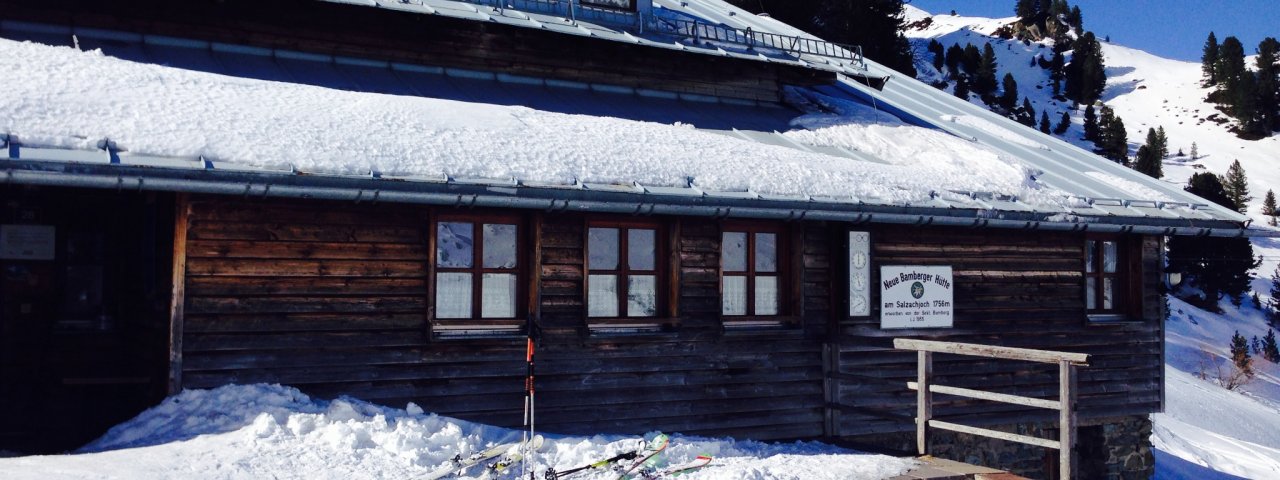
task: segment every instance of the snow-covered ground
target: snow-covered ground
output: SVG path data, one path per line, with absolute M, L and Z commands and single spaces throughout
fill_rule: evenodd
M 1263 314 L 1246 300 L 1241 308 L 1222 301 L 1223 315 L 1206 312 L 1171 297 L 1171 317 L 1167 323 L 1166 412 L 1154 415 L 1158 479 L 1280 478 L 1280 367 L 1255 357 L 1258 378 L 1238 391 L 1230 392 L 1210 381 L 1216 372 L 1213 364 L 1229 365 L 1228 339 L 1237 330 L 1247 338 L 1265 336 L 1267 327 Z M 1242 140 L 1207 118 L 1218 111 L 1203 100 L 1209 91 L 1200 87 L 1201 73 L 1199 63 L 1170 60 L 1119 45 L 1103 43 L 1108 84 L 1102 100 L 1124 120 L 1133 153 L 1144 141 L 1148 128 L 1165 127 L 1172 155 L 1181 150 L 1186 156 L 1165 159 L 1163 180 L 1182 186 L 1193 173 L 1206 171 L 1221 174 L 1238 158 L 1248 174 L 1253 201 L 1249 212 L 1256 224 L 1266 223 L 1260 212 L 1261 199 L 1268 189 L 1280 189 L 1280 171 L 1273 164 L 1280 156 L 1280 135 L 1257 141 Z M 1052 55 L 1049 42 L 1024 43 L 991 36 L 1000 28 L 1017 20 L 941 15 L 931 15 L 908 4 L 907 21 L 921 27 L 906 32 L 915 45 L 923 80 L 932 81 L 943 77 L 930 64 L 933 56 L 924 49 L 930 39 L 936 39 L 946 47 L 971 43 L 979 47 L 990 41 L 996 53 L 1000 75 L 1012 73 L 1019 85 L 1020 95 L 1028 97 L 1037 112 L 1047 111 L 1055 126 L 1063 111 L 1072 114 L 1073 126 L 1062 138 L 1090 150 L 1092 145 L 1082 139 L 1082 110 L 1054 100 L 1047 70 L 1030 64 L 1036 56 Z M 1255 254 L 1263 259 L 1252 286 L 1265 303 L 1269 295 L 1269 277 L 1280 259 L 1280 243 L 1275 239 L 1253 239 Z M 1189 155 L 1194 141 L 1201 156 L 1193 161 Z M 1198 378 L 1203 369 L 1211 379 Z M 1208 33 L 1191 31 L 1187 34 L 1198 36 Z
M 87 479 L 291 479 L 408 479 L 421 477 L 447 464 L 448 459 L 519 439 L 522 433 L 430 414 L 410 403 L 405 409 L 387 408 L 348 398 L 326 401 L 312 399 L 293 388 L 261 384 L 182 392 L 119 426 L 74 454 L 0 459 L 0 478 L 12 480 Z M 916 465 L 913 460 L 855 452 L 815 442 L 773 444 L 675 435 L 660 459 L 661 463 L 679 464 L 700 455 L 714 455 L 713 464 L 680 478 L 714 480 L 877 480 L 901 474 Z M 551 436 L 531 463 L 538 479 L 548 466 L 563 470 L 611 456 L 635 446 L 639 437 L 601 436 L 585 437 Z M 572 477 L 586 480 L 614 478 L 603 472 Z M 519 467 L 493 478 L 516 478 Z M 485 469 L 478 466 L 468 473 L 479 477 Z

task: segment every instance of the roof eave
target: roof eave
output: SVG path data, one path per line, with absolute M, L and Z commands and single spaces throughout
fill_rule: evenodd
M 627 214 L 833 221 L 859 224 L 872 223 L 1075 232 L 1125 233 L 1167 236 L 1280 237 L 1280 231 L 1255 228 L 1233 221 L 1108 216 L 1091 217 L 1085 222 L 1051 220 L 1057 213 L 948 208 L 797 199 L 746 198 L 703 194 L 670 194 L 641 191 L 602 190 L 569 186 L 530 186 L 510 184 L 390 179 L 362 176 L 309 175 L 296 173 L 150 167 L 123 165 L 12 159 L 2 162 L 2 183 L 142 191 L 166 191 L 260 197 L 319 199 L 339 201 L 405 203 L 468 207 L 509 208 Z

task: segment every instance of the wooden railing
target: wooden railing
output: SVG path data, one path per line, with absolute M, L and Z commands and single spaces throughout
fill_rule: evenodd
M 893 341 L 896 349 L 917 351 L 918 357 L 917 382 L 908 382 L 908 388 L 917 391 L 918 404 L 916 417 L 917 449 L 920 455 L 928 454 L 930 428 L 982 436 L 1059 450 L 1060 480 L 1073 479 L 1076 463 L 1074 452 L 1076 443 L 1076 367 L 1088 366 L 1088 355 L 1083 354 L 949 342 L 932 341 L 900 338 Z M 932 353 L 940 353 L 1055 364 L 1059 365 L 1059 400 L 1050 400 L 932 384 Z M 952 423 L 933 419 L 932 400 L 933 393 L 1047 409 L 1059 411 L 1060 426 L 1058 440 L 1035 437 Z

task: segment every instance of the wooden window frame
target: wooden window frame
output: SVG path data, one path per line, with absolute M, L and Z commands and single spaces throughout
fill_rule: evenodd
M 720 230 L 719 295 L 720 304 L 717 309 L 723 325 L 727 327 L 767 327 L 799 324 L 791 303 L 793 292 L 791 287 L 793 238 L 789 230 L 783 223 L 764 221 L 737 221 L 722 221 Z M 757 233 L 769 233 L 775 235 L 776 246 L 775 257 L 776 269 L 772 276 L 777 277 L 777 313 L 770 315 L 758 315 L 755 311 L 755 279 L 760 275 L 756 272 L 755 259 L 756 242 L 755 237 Z M 746 270 L 742 272 L 726 272 L 724 268 L 724 234 L 731 232 L 747 233 Z M 746 278 L 746 315 L 727 315 L 723 313 L 724 291 L 724 281 L 726 276 L 741 276 Z
M 1135 321 L 1141 319 L 1141 293 L 1138 286 L 1134 286 L 1134 278 L 1141 279 L 1141 274 L 1134 269 L 1135 261 L 1140 260 L 1140 252 L 1135 252 L 1132 246 L 1133 240 L 1120 235 L 1091 234 L 1086 236 L 1083 242 L 1084 248 L 1081 263 L 1083 297 L 1086 316 L 1089 321 L 1098 323 Z M 1104 272 L 1103 263 L 1103 246 L 1106 242 L 1113 242 L 1116 246 L 1116 265 L 1115 272 Z M 1112 299 L 1112 308 L 1106 309 L 1102 307 L 1105 278 L 1111 278 L 1113 282 Z M 1089 278 L 1095 279 L 1094 292 L 1096 301 L 1095 308 L 1090 309 L 1088 305 Z M 1090 245 L 1091 241 L 1095 250 L 1093 272 L 1089 272 Z
M 665 222 L 655 219 L 622 219 L 601 216 L 586 218 L 583 233 L 583 266 L 584 316 L 589 327 L 636 328 L 672 326 L 676 323 L 670 310 L 673 301 L 667 297 L 670 291 L 669 264 L 668 260 L 671 250 L 669 243 L 671 230 Z M 652 316 L 627 316 L 627 292 L 625 279 L 634 272 L 638 275 L 651 275 L 655 277 L 655 291 L 656 313 Z M 619 233 L 618 242 L 618 267 L 611 270 L 590 268 L 590 230 L 594 228 L 618 229 Z M 617 316 L 590 316 L 590 279 L 592 275 L 616 275 L 618 283 Z M 654 270 L 634 270 L 630 268 L 627 231 L 634 230 L 654 230 Z
M 430 321 L 434 333 L 480 333 L 487 334 L 500 333 L 523 334 L 528 314 L 528 290 L 527 281 L 531 258 L 528 242 L 529 234 L 529 223 L 523 215 L 492 212 L 449 212 L 429 214 L 428 245 L 429 249 L 428 294 Z M 472 223 L 473 239 L 472 266 L 467 268 L 439 267 L 437 247 L 439 223 Z M 471 315 L 466 318 L 456 318 L 440 319 L 436 314 L 436 300 L 438 292 L 438 278 L 440 273 L 468 273 L 472 275 L 471 298 Z M 516 226 L 516 265 L 515 269 L 487 268 L 483 266 L 484 245 L 483 224 L 503 224 Z M 487 273 L 515 274 L 515 294 L 514 316 L 505 318 L 485 318 L 481 316 L 483 296 L 483 276 Z

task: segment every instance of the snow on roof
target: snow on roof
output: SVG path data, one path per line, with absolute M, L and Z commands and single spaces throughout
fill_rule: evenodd
M 210 390 L 186 390 L 116 427 L 75 454 L 0 458 L 0 478 L 17 479 L 97 478 L 108 472 L 114 478 L 319 478 L 350 479 L 419 478 L 437 470 L 456 455 L 466 456 L 492 446 L 521 439 L 521 432 L 427 413 L 412 402 L 402 409 L 384 407 L 345 397 L 334 400 L 313 399 L 295 389 L 276 385 L 230 385 Z M 747 478 L 800 478 L 816 480 L 875 480 L 900 475 L 919 464 L 913 460 L 858 452 L 816 442 L 769 443 L 673 435 L 664 460 L 674 465 L 704 454 L 714 456 L 714 462 L 690 477 L 711 480 L 735 480 Z M 635 447 L 639 437 L 617 435 L 570 436 L 548 435 L 546 444 L 529 460 L 540 479 L 548 466 L 564 470 L 606 458 Z M 608 478 L 613 472 L 582 473 L 584 480 Z M 481 475 L 479 466 L 467 475 Z
M 788 108 L 712 98 L 685 99 L 680 95 L 470 71 L 257 49 L 145 35 L 113 35 L 110 42 L 93 40 L 104 32 L 76 29 L 82 47 L 99 47 L 118 57 L 236 75 L 232 77 L 108 58 L 102 54 L 0 40 L 0 66 L 10 73 L 10 92 L 0 99 L 0 108 L 10 112 L 2 131 L 21 145 L 92 149 L 107 146 L 124 151 L 120 156 L 199 158 L 215 168 L 444 180 L 485 179 L 490 183 L 532 186 L 624 185 L 620 191 L 650 192 L 681 189 L 723 197 L 809 199 L 860 205 L 942 209 L 953 217 L 1059 223 L 1098 222 L 1156 228 L 1225 229 L 1216 234 L 1231 234 L 1246 218 L 951 96 L 869 61 L 863 73 L 893 78 L 882 90 L 842 78 L 832 86 L 787 89 Z M 754 16 L 717 0 L 655 1 L 656 6 L 730 28 L 813 38 L 769 17 Z M 45 41 L 52 29 L 27 28 L 19 37 Z M 818 55 L 798 54 L 802 64 L 831 63 Z M 12 38 L 15 22 L 0 22 L 0 35 Z M 431 0 L 432 5 L 460 2 Z
M 591 183 L 686 187 L 690 181 L 703 191 L 749 191 L 761 194 L 855 198 L 893 204 L 928 201 L 938 191 L 992 191 L 1016 197 L 1045 208 L 1060 208 L 1067 193 L 1038 185 L 1017 160 L 947 134 L 894 121 L 867 123 L 848 116 L 850 123 L 787 136 L 802 143 L 840 146 L 872 154 L 884 163 L 867 162 L 698 130 L 687 126 L 548 112 L 522 107 L 342 91 L 304 85 L 237 78 L 125 61 L 95 52 L 0 40 L 0 68 L 7 72 L 7 92 L 0 100 L 0 109 L 9 112 L 2 129 L 24 145 L 92 149 L 109 139 L 118 149 L 133 154 L 174 157 L 201 157 L 222 163 L 267 169 L 315 173 L 404 177 L 505 179 L 529 183 L 567 185 Z

